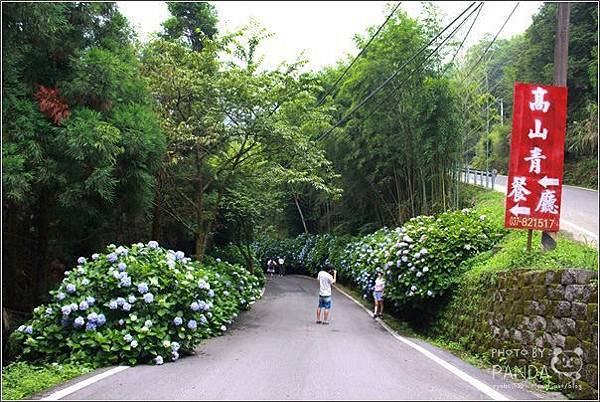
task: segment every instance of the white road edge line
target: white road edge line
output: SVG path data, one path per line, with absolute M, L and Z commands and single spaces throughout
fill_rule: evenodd
M 495 390 L 481 381 L 476 379 L 449 363 L 434 354 L 421 346 L 401 336 L 380 319 L 377 319 L 381 326 L 395 338 L 400 341 L 411 347 L 457 376 L 494 400 L 510 400 L 508 397 Z M 371 316 L 371 312 L 351 296 L 337 286 L 334 285 L 335 289 L 344 295 L 360 307 Z
M 111 369 L 82 381 L 74 384 L 68 387 L 53 393 L 41 399 L 42 400 L 58 400 L 101 380 L 115 374 L 123 371 L 131 367 L 129 366 L 118 366 L 112 369 Z

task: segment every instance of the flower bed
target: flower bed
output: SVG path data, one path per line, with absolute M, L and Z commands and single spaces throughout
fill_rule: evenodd
M 51 302 L 36 308 L 32 319 L 10 335 L 13 341 L 22 349 L 22 358 L 29 360 L 63 361 L 92 363 L 96 365 L 153 363 L 161 364 L 165 361 L 177 361 L 181 350 L 193 350 L 201 340 L 224 332 L 240 310 L 248 309 L 249 303 L 259 297 L 260 287 L 258 280 L 242 267 L 217 260 L 211 265 L 200 264 L 185 256 L 183 252 L 163 249 L 155 241 L 146 244 L 138 243 L 128 247 L 109 245 L 105 254 L 93 254 L 90 259 L 80 257 L 76 268 L 66 272 L 63 282 L 57 289 L 50 292 Z
M 302 235 L 295 239 L 278 242 L 270 240 L 256 247 L 261 256 L 270 256 L 273 250 L 288 256 L 305 268 L 308 274 L 314 275 L 326 263 L 332 263 L 337 268 L 340 279 L 352 282 L 362 290 L 364 297 L 368 297 L 372 291 L 378 270 L 384 272 L 386 279 L 386 298 L 399 307 L 420 305 L 441 295 L 447 290 L 460 272 L 461 263 L 475 254 L 489 249 L 501 237 L 502 229 L 495 223 L 469 209 L 443 213 L 437 216 L 420 216 L 409 221 L 402 227 L 394 229 L 383 228 L 372 234 L 353 240 L 349 238 L 337 238 L 331 235 Z

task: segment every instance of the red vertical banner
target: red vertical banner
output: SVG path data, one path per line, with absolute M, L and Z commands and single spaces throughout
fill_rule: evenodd
M 514 92 L 513 121 L 507 189 L 505 216 L 505 227 L 540 230 L 552 232 L 558 231 L 560 220 L 566 122 L 567 88 L 523 83 L 515 83 Z

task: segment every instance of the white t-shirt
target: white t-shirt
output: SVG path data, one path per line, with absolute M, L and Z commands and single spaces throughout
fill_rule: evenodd
M 334 281 L 333 277 L 328 273 L 325 271 L 320 271 L 318 275 L 318 279 L 320 283 L 320 290 L 319 295 L 325 297 L 331 296 L 331 286 Z
M 377 278 L 375 282 L 375 284 L 374 291 L 378 292 L 382 292 L 384 289 L 386 284 L 384 279 L 382 278 Z
M 281 258 L 280 257 L 278 261 L 279 265 L 283 265 L 284 264 L 284 260 Z

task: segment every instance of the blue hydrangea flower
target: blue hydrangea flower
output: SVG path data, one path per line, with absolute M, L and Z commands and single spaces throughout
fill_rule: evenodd
M 162 365 L 163 363 L 163 358 L 160 356 L 156 356 L 154 360 L 157 365 Z
M 82 265 L 86 263 L 86 259 L 83 257 L 79 257 L 77 261 L 79 265 Z
M 177 251 L 175 254 L 176 259 L 178 260 L 182 260 L 185 256 L 184 252 L 180 251 Z
M 128 276 L 124 276 L 121 278 L 120 285 L 124 287 L 128 287 L 132 285 L 131 284 L 132 282 L 130 277 Z
M 114 310 L 118 308 L 118 306 L 117 302 L 113 300 L 109 304 L 109 308 L 112 310 Z
M 223 295 L 227 297 L 231 294 L 227 291 L 224 291 L 223 294 Z
M 52 308 L 48 307 L 45 312 L 47 316 L 52 314 L 53 312 Z
M 92 258 L 93 260 L 97 260 L 98 259 L 100 255 L 98 253 L 94 253 L 93 255 L 92 253 Z
M 86 325 L 86 331 L 91 331 L 96 330 L 96 324 L 92 322 L 88 322 Z
M 213 290 L 211 288 L 208 293 L 208 296 L 212 298 L 215 295 Z
M 86 286 L 89 285 L 90 281 L 89 279 L 85 278 L 82 281 L 82 285 Z
M 136 299 L 135 296 L 131 295 L 128 298 L 128 302 L 131 304 L 135 303 Z
M 62 292 L 58 292 L 56 296 L 58 300 L 62 300 L 67 296 Z
M 114 252 L 107 255 L 107 260 L 112 263 L 116 262 L 118 259 L 118 255 Z
M 76 286 L 73 284 L 67 284 L 66 288 L 67 292 L 72 294 L 73 293 L 76 291 Z
M 125 323 L 123 319 L 120 319 L 118 322 L 118 324 L 121 326 L 125 324 L 123 323 Z
M 76 328 L 78 328 L 84 325 L 85 322 L 83 317 L 79 316 L 74 321 L 73 326 Z
M 88 309 L 89 307 L 88 303 L 86 301 L 82 301 L 79 305 L 79 310 L 84 311 Z
M 206 325 L 208 322 L 207 318 L 203 315 L 202 314 L 200 318 L 200 322 L 202 325 Z
M 104 314 L 99 314 L 97 319 L 97 323 L 98 325 L 102 325 L 106 323 L 106 318 Z
M 26 327 L 25 325 L 20 325 L 17 330 L 17 331 L 22 332 L 24 332 Z
M 216 262 L 219 263 L 222 261 L 220 258 L 216 258 Z
M 68 316 L 71 312 L 71 307 L 70 305 L 66 305 L 61 307 L 61 311 L 63 315 Z
M 192 330 L 196 330 L 197 326 L 197 322 L 195 320 L 191 320 L 187 322 L 187 327 Z
M 172 342 L 171 345 L 172 350 L 174 351 L 178 351 L 180 348 L 180 344 L 177 342 Z
M 183 321 L 181 317 L 175 317 L 173 321 L 173 323 L 177 326 L 182 325 Z
M 173 351 L 171 354 L 173 362 L 174 361 L 175 361 L 179 359 L 179 353 L 177 351 Z
M 221 325 L 220 330 L 221 328 L 221 331 L 225 332 L 227 329 L 225 325 Z
M 24 330 L 24 332 L 28 334 L 32 334 L 33 330 L 32 326 L 26 326 Z
M 138 291 L 142 294 L 143 294 L 147 293 L 149 289 L 147 284 L 145 283 L 141 283 L 139 284 L 138 285 Z
M 126 255 L 128 255 L 128 249 L 126 247 L 120 246 L 114 251 L 118 254 L 121 255 L 121 254 Z
M 160 246 L 159 245 L 157 241 L 151 240 L 153 241 L 149 241 L 147 245 L 148 245 L 149 248 L 156 249 Z
M 145 302 L 148 303 L 152 303 L 154 299 L 154 295 L 151 293 L 145 293 L 143 297 Z
M 128 303 L 124 303 L 122 307 L 124 311 L 130 311 L 132 306 Z
M 116 300 L 118 306 L 121 306 L 126 302 L 124 298 L 122 297 L 118 297 Z
M 121 262 L 118 265 L 118 270 L 121 271 L 126 271 L 124 270 L 128 267 L 127 266 L 125 263 Z
M 93 312 L 89 314 L 88 313 L 87 320 L 91 322 L 97 322 L 98 318 L 98 317 L 97 313 Z
M 199 304 L 196 302 L 192 302 L 190 306 L 191 310 L 196 311 L 198 311 L 200 308 Z
M 169 268 L 174 269 L 176 264 L 174 260 L 167 260 L 167 264 Z
M 129 334 L 127 334 L 122 338 L 126 341 L 125 342 L 129 343 L 133 340 L 133 336 Z
M 91 296 L 89 296 L 86 298 L 86 302 L 87 302 L 89 306 L 93 306 L 95 303 L 95 298 Z
M 144 326 L 150 328 L 153 324 L 151 320 L 146 320 L 144 324 Z

